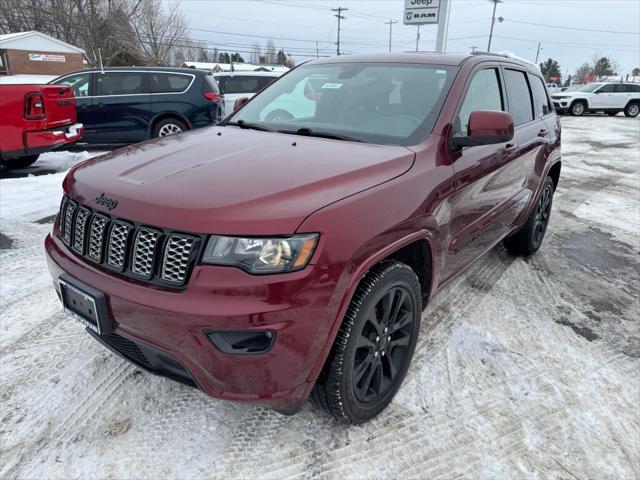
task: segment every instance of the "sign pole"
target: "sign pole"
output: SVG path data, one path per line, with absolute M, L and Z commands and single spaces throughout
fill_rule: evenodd
M 416 52 L 419 51 L 419 47 L 420 33 L 420 25 L 417 25 L 416 43 Z
M 438 25 L 435 51 L 438 53 L 446 53 L 446 48 L 447 38 L 449 18 L 450 8 L 450 0 L 440 0 L 440 8 Z

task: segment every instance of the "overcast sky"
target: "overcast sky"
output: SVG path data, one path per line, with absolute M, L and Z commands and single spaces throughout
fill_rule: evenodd
M 349 8 L 342 23 L 341 50 L 345 53 L 382 52 L 388 50 L 389 26 L 384 24 L 389 18 L 400 22 L 393 25 L 392 51 L 415 50 L 416 27 L 402 25 L 404 0 L 180 0 L 180 6 L 189 21 L 191 37 L 223 50 L 238 51 L 248 60 L 251 45 L 256 42 L 263 43 L 270 38 L 299 62 L 315 56 L 317 42 L 320 55 L 335 55 L 336 19 L 330 9 L 339 6 Z M 497 15 L 505 18 L 495 26 L 492 52 L 510 51 L 531 61 L 535 60 L 538 41 L 542 46 L 539 62 L 549 57 L 559 60 L 563 75 L 574 72 L 579 65 L 597 55 L 606 55 L 618 63 L 618 73 L 630 73 L 633 68 L 640 66 L 640 0 L 505 0 L 497 6 Z M 493 3 L 489 0 L 452 0 L 447 50 L 451 52 L 469 52 L 473 46 L 486 51 Z M 421 26 L 420 50 L 433 50 L 435 43 L 436 25 Z

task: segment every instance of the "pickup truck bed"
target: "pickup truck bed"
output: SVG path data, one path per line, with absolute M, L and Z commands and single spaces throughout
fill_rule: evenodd
M 82 124 L 77 123 L 75 100 L 71 87 L 64 86 L 14 84 L 0 85 L 0 153 L 0 162 L 3 168 L 18 168 L 28 166 L 37 160 L 38 155 L 81 138 L 83 130 Z

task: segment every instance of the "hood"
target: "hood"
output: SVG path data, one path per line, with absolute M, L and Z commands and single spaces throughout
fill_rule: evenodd
M 80 164 L 72 170 L 65 180 L 65 189 L 75 200 L 92 208 L 115 216 L 150 225 L 188 232 L 239 235 L 272 235 L 293 233 L 308 215 L 329 204 L 399 176 L 411 168 L 415 153 L 404 147 L 375 145 L 240 129 L 235 127 L 212 127 L 143 143 L 115 151 Z M 117 201 L 117 206 L 112 202 L 95 202 L 101 195 Z M 113 209 L 107 210 L 105 203 Z

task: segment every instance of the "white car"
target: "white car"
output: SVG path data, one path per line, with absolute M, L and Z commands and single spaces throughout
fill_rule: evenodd
M 640 84 L 622 83 L 592 83 L 574 91 L 568 91 L 550 94 L 553 104 L 558 113 L 568 113 L 577 116 L 590 112 L 604 112 L 612 116 L 623 111 L 627 117 L 636 117 L 640 112 Z
M 557 84 L 553 83 L 547 83 L 546 86 L 549 93 L 552 94 L 557 92 L 561 89 L 560 88 Z
M 269 84 L 282 74 L 281 72 L 267 72 L 241 71 L 239 72 L 230 72 L 214 73 L 213 77 L 218 84 L 219 90 L 224 97 L 222 117 L 223 117 L 233 112 L 234 106 L 237 99 L 245 97 L 250 98 L 263 88 Z

